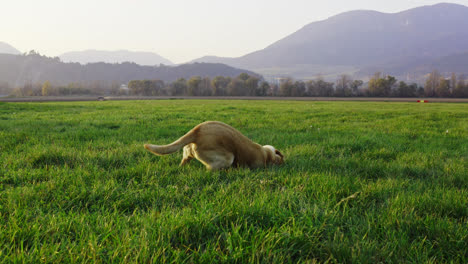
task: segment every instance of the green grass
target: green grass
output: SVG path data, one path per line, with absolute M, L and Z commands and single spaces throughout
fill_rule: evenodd
M 167 100 L 154 101 L 38 103 L 0 103 L 0 262 L 106 263 L 111 262 L 159 263 L 172 262 L 286 263 L 291 262 L 373 263 L 381 262 L 398 263 L 468 263 L 468 104 L 425 104 L 409 103 Z M 284 166 L 253 170 L 241 168 L 210 172 L 195 159 L 187 167 L 178 168 L 181 153 L 160 157 L 152 155 L 143 148 L 144 143 L 164 144 L 172 142 L 197 124 L 207 120 L 218 120 L 230 124 L 258 143 L 274 145 L 286 155 Z

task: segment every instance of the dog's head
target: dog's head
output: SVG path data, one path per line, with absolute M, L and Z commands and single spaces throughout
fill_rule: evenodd
M 279 165 L 284 163 L 284 157 L 282 153 L 278 150 L 274 148 L 275 147 L 268 145 L 263 146 L 264 149 L 266 154 L 266 163 L 269 164 L 275 164 Z

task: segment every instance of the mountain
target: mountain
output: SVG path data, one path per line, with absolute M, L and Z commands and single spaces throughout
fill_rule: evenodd
M 0 42 L 0 53 L 5 54 L 20 54 L 21 52 L 12 46 L 4 42 Z
M 143 66 L 129 62 L 108 64 L 110 63 L 91 63 L 84 65 L 77 63 L 65 63 L 60 61 L 59 58 L 51 58 L 37 54 L 21 55 L 0 54 L 0 83 L 7 83 L 12 87 L 22 86 L 26 83 L 40 83 L 48 81 L 58 85 L 65 85 L 74 82 L 90 82 L 97 81 L 108 82 L 127 83 L 131 80 L 158 79 L 168 82 L 174 81 L 180 78 L 188 79 L 194 76 L 208 77 L 223 76 L 235 77 L 242 73 L 246 73 L 250 75 L 259 76 L 259 75 L 249 71 L 235 68 L 223 64 L 201 63 L 186 64 L 175 66 Z
M 174 65 L 171 61 L 155 53 L 147 52 L 136 52 L 125 50 L 112 51 L 92 50 L 86 50 L 84 51 L 78 51 L 68 52 L 63 54 L 59 56 L 62 61 L 67 62 L 77 62 L 83 64 L 100 62 L 111 63 L 133 62 L 140 65 L 147 65 L 151 66 L 163 64 L 166 65 Z
M 399 65 L 411 64 L 415 59 L 419 62 L 440 58 L 454 54 L 468 52 L 468 7 L 455 4 L 438 4 L 431 6 L 425 6 L 391 14 L 364 10 L 352 11 L 340 14 L 321 21 L 311 23 L 294 33 L 274 43 L 262 50 L 256 51 L 238 58 L 223 58 L 211 56 L 194 60 L 224 63 L 233 66 L 249 69 L 262 73 L 287 71 L 295 68 L 304 71 L 311 69 L 307 74 L 311 75 L 322 73 L 321 69 L 326 68 L 332 72 L 335 67 L 345 72 L 358 73 L 364 68 L 376 71 L 380 70 L 382 65 L 389 63 Z
M 468 73 L 468 52 L 463 53 L 454 54 L 435 59 L 423 65 L 419 65 L 415 70 L 421 69 L 419 71 L 427 72 L 433 69 L 444 69 L 445 73 L 449 73 L 453 72 L 460 73 Z

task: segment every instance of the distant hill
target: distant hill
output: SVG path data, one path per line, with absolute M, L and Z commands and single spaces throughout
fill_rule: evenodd
M 424 72 L 427 72 L 432 70 L 437 69 L 441 70 L 442 69 L 447 73 L 453 72 L 462 73 L 468 74 L 468 52 L 464 52 L 466 53 L 455 54 L 435 59 L 423 65 L 420 65 L 414 69 Z
M 68 52 L 63 54 L 59 56 L 62 61 L 67 62 L 77 62 L 82 64 L 102 62 L 109 63 L 114 63 L 133 62 L 140 65 L 144 65 L 151 66 L 163 64 L 166 65 L 174 65 L 171 61 L 155 53 L 149 52 L 137 52 L 125 50 L 112 51 L 92 50 L 87 50 L 83 51 L 78 51 Z
M 20 54 L 21 52 L 12 46 L 4 42 L 0 42 L 0 54 Z
M 100 81 L 126 83 L 131 80 L 154 79 L 159 79 L 165 81 L 173 81 L 179 78 L 189 78 L 193 76 L 209 77 L 224 76 L 235 77 L 244 72 L 250 75 L 260 76 L 250 71 L 235 68 L 223 64 L 201 63 L 186 64 L 175 66 L 143 66 L 130 62 L 114 64 L 104 63 L 91 63 L 84 65 L 77 63 L 66 63 L 62 62 L 57 58 L 49 58 L 38 54 L 30 55 L 18 55 L 0 54 L 0 82 L 6 82 L 13 86 L 20 86 L 27 82 L 32 82 L 32 83 L 48 81 L 58 84 L 67 84 L 73 82 L 79 82 Z
M 393 14 L 359 10 L 343 13 L 322 21 L 311 23 L 294 33 L 274 43 L 262 50 L 256 51 L 238 58 L 225 58 L 210 56 L 194 60 L 200 62 L 205 61 L 223 63 L 233 66 L 254 70 L 260 73 L 265 74 L 282 69 L 285 73 L 290 69 L 298 68 L 302 71 L 310 69 L 309 75 L 321 73 L 320 68 L 345 68 L 344 72 L 364 72 L 359 70 L 364 68 L 378 71 L 382 69 L 382 65 L 389 63 L 400 65 L 399 70 L 406 64 L 412 64 L 414 60 L 418 62 L 429 61 L 454 54 L 468 52 L 468 7 L 455 4 L 438 4 L 431 6 L 424 6 Z

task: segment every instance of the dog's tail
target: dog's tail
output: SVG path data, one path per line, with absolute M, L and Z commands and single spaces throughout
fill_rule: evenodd
M 144 147 L 148 150 L 156 155 L 164 155 L 173 153 L 179 150 L 185 146 L 186 145 L 194 142 L 196 138 L 196 134 L 197 130 L 193 129 L 192 130 L 174 142 L 170 144 L 166 145 L 159 145 L 145 144 Z

